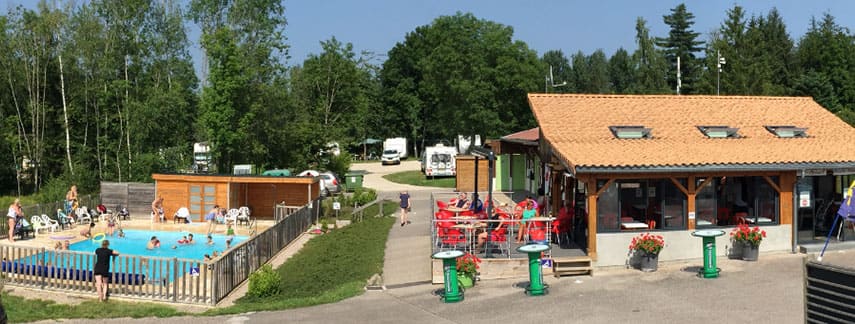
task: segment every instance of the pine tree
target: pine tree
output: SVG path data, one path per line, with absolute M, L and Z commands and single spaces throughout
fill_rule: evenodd
M 704 42 L 696 40 L 699 35 L 690 28 L 694 23 L 694 15 L 687 11 L 685 4 L 680 4 L 671 10 L 671 14 L 663 16 L 663 20 L 670 28 L 668 37 L 664 38 L 657 38 L 656 44 L 665 50 L 665 54 L 670 66 L 668 77 L 669 85 L 676 89 L 677 85 L 677 58 L 680 58 L 680 69 L 682 82 L 680 93 L 687 94 L 694 93 L 694 86 L 699 77 L 701 70 L 701 65 L 695 54 L 703 49 Z

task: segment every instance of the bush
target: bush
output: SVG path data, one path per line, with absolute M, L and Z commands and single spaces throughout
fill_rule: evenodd
M 338 178 L 342 179 L 349 170 L 351 163 L 351 156 L 345 152 L 337 156 L 330 156 L 328 160 L 322 165 L 323 168 L 334 173 Z
M 362 189 L 357 189 L 354 193 L 351 199 L 359 206 L 362 206 L 371 202 L 377 199 L 377 195 L 375 190 L 368 188 Z
M 253 297 L 266 297 L 278 295 L 281 291 L 281 276 L 275 271 L 274 271 L 271 265 L 268 264 L 263 266 L 257 271 L 249 276 L 249 287 L 247 295 Z

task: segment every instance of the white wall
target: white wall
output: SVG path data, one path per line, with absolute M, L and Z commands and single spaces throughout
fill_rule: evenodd
M 604 266 L 627 265 L 629 248 L 632 238 L 644 232 L 620 232 L 618 233 L 597 233 L 597 252 L 598 260 L 595 262 L 596 266 Z M 656 231 L 651 234 L 662 235 L 665 241 L 665 247 L 659 255 L 659 261 L 680 260 L 702 258 L 702 239 L 691 235 L 691 231 Z M 767 231 L 767 236 L 760 245 L 760 251 L 789 251 L 792 247 L 791 243 L 792 231 L 791 225 L 781 225 L 777 226 L 764 226 L 760 229 Z M 726 233 L 716 239 L 716 252 L 718 256 L 725 256 L 731 245 L 729 234 L 734 227 L 720 228 Z

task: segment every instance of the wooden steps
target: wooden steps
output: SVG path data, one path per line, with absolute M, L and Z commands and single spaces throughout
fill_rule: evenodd
M 593 275 L 592 259 L 587 256 L 579 256 L 575 257 L 562 257 L 553 259 L 552 263 L 553 275 L 557 278 L 563 275 Z

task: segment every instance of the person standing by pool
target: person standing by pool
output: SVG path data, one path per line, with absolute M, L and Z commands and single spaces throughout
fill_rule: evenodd
M 8 240 L 13 243 L 15 242 L 14 237 L 14 232 L 18 217 L 23 217 L 23 213 L 21 209 L 20 199 L 16 198 L 13 203 L 9 206 L 7 214 L 8 229 Z
M 106 231 L 108 235 L 113 236 L 115 232 L 114 231 L 116 227 L 116 221 L 115 217 L 111 214 L 106 214 L 107 220 L 107 229 Z
M 220 211 L 219 207 L 218 205 L 214 205 L 214 207 L 207 213 L 205 217 L 205 221 L 208 222 L 208 230 L 206 234 L 211 235 L 215 227 L 215 225 L 216 219 Z
M 400 197 L 399 195 L 400 201 L 401 214 L 400 218 L 401 224 L 399 225 L 403 227 L 403 226 L 410 223 L 407 219 L 408 212 L 411 207 L 411 201 L 410 196 L 406 190 L 401 192 Z
M 97 290 L 99 297 L 99 301 L 103 302 L 106 301 L 107 285 L 107 280 L 109 276 L 110 264 L 111 258 L 119 255 L 119 252 L 111 249 L 109 249 L 109 240 L 105 240 L 101 242 L 101 247 L 95 250 L 96 258 L 96 263 L 93 271 Z
M 155 222 L 160 222 L 162 218 L 163 220 L 164 215 L 163 206 L 163 202 L 164 198 L 161 195 L 153 201 L 151 206 L 152 210 L 152 217 L 157 220 L 152 220 Z
M 77 207 L 78 194 L 76 185 L 72 185 L 67 193 L 66 198 L 66 212 L 67 214 L 71 214 Z

